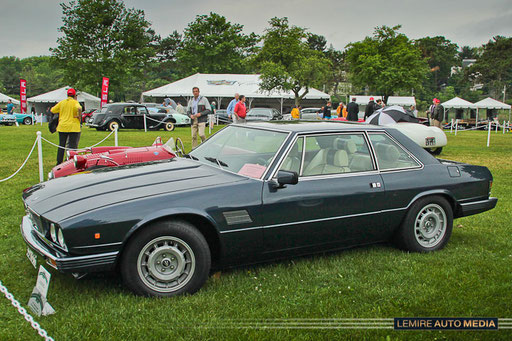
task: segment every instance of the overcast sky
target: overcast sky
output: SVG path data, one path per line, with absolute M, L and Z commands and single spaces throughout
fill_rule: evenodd
M 414 39 L 430 36 L 443 36 L 460 46 L 468 45 L 474 47 L 484 44 L 495 35 L 512 36 L 512 0 L 384 0 L 250 0 L 228 1 L 224 0 L 207 1 L 203 0 L 184 1 L 162 0 L 125 0 L 127 7 L 133 7 L 144 10 L 146 19 L 150 21 L 154 30 L 161 36 L 165 37 L 174 30 L 181 32 L 197 15 L 215 12 L 226 17 L 230 22 L 242 24 L 246 33 L 262 34 L 271 17 L 288 17 L 291 24 L 307 28 L 310 32 L 322 35 L 337 49 L 343 49 L 348 43 L 361 40 L 373 33 L 374 27 L 383 25 L 392 26 L 402 24 L 401 32 Z M 49 47 L 56 47 L 56 40 L 59 35 L 58 29 L 62 24 L 61 0 L 0 0 L 0 56 L 14 56 L 22 58 L 50 54 Z

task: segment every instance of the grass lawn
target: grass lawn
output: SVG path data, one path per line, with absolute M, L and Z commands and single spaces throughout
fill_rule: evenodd
M 253 340 L 294 339 L 366 339 L 373 340 L 494 339 L 511 340 L 512 331 L 395 331 L 391 329 L 280 328 L 254 328 L 264 326 L 277 326 L 284 321 L 317 322 L 321 319 L 419 317 L 487 317 L 512 318 L 512 230 L 511 226 L 512 192 L 512 134 L 492 133 L 490 149 L 486 147 L 487 133 L 483 131 L 466 131 L 454 136 L 448 132 L 448 143 L 440 157 L 489 167 L 494 176 L 493 195 L 499 198 L 497 207 L 489 212 L 456 220 L 451 240 L 443 251 L 429 254 L 411 254 L 400 251 L 389 245 L 379 245 L 226 271 L 209 279 L 204 288 L 194 295 L 165 299 L 138 298 L 123 287 L 118 274 L 96 274 L 80 280 L 53 271 L 48 297 L 57 314 L 35 318 L 48 333 L 57 340 L 200 340 L 249 339 Z M 21 198 L 21 190 L 38 182 L 37 155 L 35 151 L 25 167 L 13 179 L 0 183 L 0 280 L 25 308 L 36 281 L 36 271 L 25 257 L 26 247 L 18 230 L 24 211 Z M 35 139 L 37 130 L 41 130 L 44 137 L 56 143 L 58 136 L 50 134 L 45 126 L 0 127 L 0 180 L 15 172 L 27 155 Z M 40 340 L 37 334 L 2 294 L 0 300 L 0 340 Z M 165 141 L 170 136 L 183 138 L 187 152 L 191 141 L 189 128 L 178 128 L 173 132 L 120 131 L 118 144 L 136 146 L 150 145 L 158 135 Z M 79 147 L 92 145 L 105 137 L 108 133 L 84 128 Z M 44 177 L 55 163 L 56 148 L 43 142 Z M 113 136 L 102 145 L 113 145 Z

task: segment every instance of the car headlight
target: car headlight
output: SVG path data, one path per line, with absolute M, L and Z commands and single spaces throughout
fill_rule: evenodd
M 50 236 L 52 241 L 56 243 L 58 242 L 57 235 L 57 230 L 54 223 L 51 223 L 50 226 Z
M 62 230 L 63 229 L 59 228 L 57 230 L 57 241 L 60 246 L 64 249 L 67 250 L 67 246 L 66 246 Z

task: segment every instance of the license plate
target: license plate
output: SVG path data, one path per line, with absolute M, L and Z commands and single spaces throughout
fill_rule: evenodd
M 27 248 L 27 257 L 35 269 L 36 267 L 37 269 L 37 255 L 29 248 Z
M 426 138 L 425 139 L 425 146 L 434 146 L 436 145 L 436 141 L 435 137 L 428 137 Z

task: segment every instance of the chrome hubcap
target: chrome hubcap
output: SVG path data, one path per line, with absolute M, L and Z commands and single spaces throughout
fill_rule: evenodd
M 137 267 L 139 275 L 142 280 L 147 286 L 156 291 L 163 292 L 172 292 L 181 288 L 189 282 L 195 270 L 195 259 L 194 254 L 189 245 L 179 238 L 167 236 L 157 238 L 146 244 L 139 254 L 137 262 Z
M 446 232 L 447 224 L 447 219 L 446 214 L 443 208 L 436 204 L 429 204 L 422 209 L 418 214 L 415 220 L 415 238 L 421 246 L 429 248 L 434 247 L 442 241 Z

